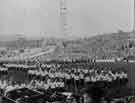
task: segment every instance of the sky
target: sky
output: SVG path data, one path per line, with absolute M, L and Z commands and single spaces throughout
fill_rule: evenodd
M 119 30 L 129 31 L 133 29 L 134 9 L 134 0 L 67 0 L 66 5 L 68 9 L 67 10 L 67 15 L 66 20 L 68 25 L 67 26 L 68 30 L 67 31 L 68 33 L 63 37 L 69 36 L 74 37 L 91 36 L 106 33 L 116 32 Z M 55 37 L 59 37 L 63 36 L 63 34 L 61 28 L 61 19 L 59 11 L 60 5 L 60 0 L 0 0 L 0 35 L 14 35 L 19 34 L 24 35 L 28 37 L 36 37 L 40 36 L 51 37 L 49 36 Z

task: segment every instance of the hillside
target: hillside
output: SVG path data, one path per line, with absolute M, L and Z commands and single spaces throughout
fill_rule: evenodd
M 105 59 L 109 59 L 117 57 L 122 57 L 126 56 L 131 55 L 130 50 L 130 49 L 135 47 L 135 40 L 133 32 L 124 32 L 120 31 L 117 33 L 108 34 L 100 35 L 96 36 L 82 39 L 72 40 L 53 40 L 48 42 L 51 42 L 47 44 L 55 44 L 57 46 L 56 51 L 50 54 L 39 57 L 41 59 L 60 59 L 67 58 L 65 59 L 80 58 L 96 58 Z M 135 55 L 135 50 L 133 49 L 134 53 Z M 133 38 L 131 39 L 131 34 Z
M 73 41 L 66 43 L 66 46 L 64 50 L 65 50 L 65 53 L 77 54 L 79 53 L 86 56 L 86 57 L 90 56 L 92 57 L 105 58 L 118 57 L 127 56 L 129 53 L 129 48 L 131 47 L 135 47 L 135 42 L 133 37 L 132 39 L 134 40 L 128 40 L 131 38 L 131 34 L 134 32 L 118 32 L 120 33 L 115 33 L 102 35 L 93 37 L 91 38 L 87 38 L 79 40 Z
M 120 32 L 116 33 L 109 34 L 94 36 L 95 37 L 81 39 L 69 41 L 63 41 L 64 47 L 65 48 L 61 48 L 61 50 L 64 53 L 60 56 L 67 56 L 73 58 L 83 57 L 85 58 L 89 57 L 100 58 L 104 59 L 107 58 L 117 57 L 121 57 L 125 56 L 130 55 L 129 48 L 131 48 L 135 47 L 135 42 L 133 37 L 131 41 L 131 34 L 133 34 L 133 32 Z M 59 51 L 61 51 L 60 50 L 56 50 L 56 52 Z M 135 51 L 134 49 L 133 51 Z M 135 55 L 135 52 L 134 53 Z
M 125 32 L 119 31 L 118 33 L 114 33 L 110 34 L 99 35 L 92 37 L 80 39 L 74 40 L 65 40 L 53 38 L 49 39 L 39 40 L 28 40 L 22 39 L 15 41 L 6 42 L 6 44 L 9 44 L 8 47 L 19 47 L 17 48 L 26 47 L 32 47 L 30 48 L 40 47 L 45 48 L 49 46 L 56 46 L 56 48 L 54 52 L 49 54 L 38 57 L 41 59 L 55 59 L 72 58 L 94 58 L 103 58 L 101 59 L 116 57 L 121 57 L 126 56 L 130 54 L 129 49 L 135 47 L 135 42 L 134 37 L 135 33 L 131 32 Z M 134 53 L 132 54 L 135 54 L 135 50 L 133 48 Z M 131 33 L 132 35 L 132 41 L 131 38 Z M 3 43 L 0 43 L 0 47 L 1 45 Z

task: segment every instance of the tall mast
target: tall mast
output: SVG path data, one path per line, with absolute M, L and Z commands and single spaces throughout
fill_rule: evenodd
M 134 11 L 133 9 L 134 16 L 133 21 L 134 19 L 133 29 L 133 33 L 131 34 L 135 35 L 135 0 L 134 1 Z
M 60 0 L 60 17 L 61 25 L 61 29 L 62 33 L 61 31 L 62 37 L 66 37 L 67 35 L 67 9 L 66 0 Z

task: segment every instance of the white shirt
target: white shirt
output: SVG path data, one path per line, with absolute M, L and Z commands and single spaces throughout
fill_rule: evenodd
M 49 85 L 48 84 L 44 84 L 44 88 L 46 91 L 49 87 Z
M 71 79 L 71 77 L 68 73 L 66 76 L 66 79 Z
M 79 80 L 79 76 L 76 76 L 75 74 L 75 78 L 74 76 L 75 80 Z
M 60 87 L 64 87 L 64 82 L 60 82 L 60 86 L 59 84 Z
M 55 87 L 55 81 L 54 83 L 50 83 L 50 86 L 53 90 Z
M 86 78 L 85 76 L 85 81 L 88 82 L 90 81 L 90 77 L 88 75 Z
M 95 82 L 97 81 L 95 77 L 92 76 L 91 79 L 94 83 Z
M 80 79 L 84 79 L 84 75 L 82 74 L 78 75 L 80 76 Z

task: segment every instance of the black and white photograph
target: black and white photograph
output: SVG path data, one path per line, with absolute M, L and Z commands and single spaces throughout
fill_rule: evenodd
M 135 0 L 0 0 L 0 103 L 135 103 L 135 10 Z

